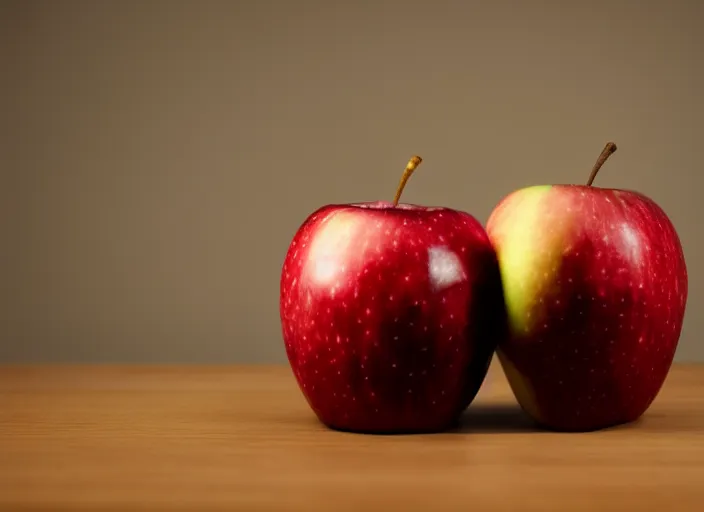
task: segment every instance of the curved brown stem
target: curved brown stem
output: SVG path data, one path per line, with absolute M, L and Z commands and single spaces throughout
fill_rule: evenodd
M 600 169 L 612 153 L 613 154 L 617 149 L 616 144 L 612 142 L 608 142 L 602 151 L 593 168 L 586 184 L 587 186 L 591 186 L 598 173 Z
M 422 158 L 418 156 L 413 156 L 409 161 L 404 171 L 397 189 L 396 194 L 393 201 L 393 206 L 397 206 L 398 204 L 406 184 L 408 180 L 412 174 L 422 161 Z

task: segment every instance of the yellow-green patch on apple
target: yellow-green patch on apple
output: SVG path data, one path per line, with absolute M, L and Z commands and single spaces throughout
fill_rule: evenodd
M 487 230 L 496 250 L 500 264 L 509 324 L 514 335 L 528 334 L 541 319 L 544 308 L 543 300 L 558 283 L 559 270 L 564 253 L 565 239 L 569 233 L 572 211 L 565 196 L 553 193 L 553 187 L 549 185 L 526 187 L 507 196 L 494 211 L 487 224 Z
M 541 415 L 534 391 L 529 381 L 523 377 L 519 371 L 509 359 L 505 356 L 503 352 L 499 350 L 497 356 L 500 362 L 512 391 L 522 409 L 530 416 L 540 423 L 542 422 Z

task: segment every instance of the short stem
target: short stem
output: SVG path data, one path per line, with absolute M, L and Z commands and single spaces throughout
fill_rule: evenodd
M 395 197 L 393 202 L 393 206 L 397 206 L 398 204 L 406 184 L 412 174 L 422 161 L 422 158 L 418 156 L 413 156 L 408 163 L 404 171 L 397 189 Z
M 592 170 L 586 185 L 591 186 L 598 173 L 600 169 L 612 153 L 613 154 L 617 149 L 616 144 L 612 142 L 608 142 L 601 153 L 594 166 Z

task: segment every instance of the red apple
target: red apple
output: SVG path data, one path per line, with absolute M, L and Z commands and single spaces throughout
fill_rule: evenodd
M 597 162 L 586 185 L 533 186 L 511 193 L 498 204 L 486 226 L 499 258 L 508 317 L 509 335 L 498 345 L 497 354 L 519 403 L 536 421 L 551 429 L 570 431 L 589 431 L 637 420 L 649 407 L 664 383 L 674 357 L 683 322 L 688 290 L 687 270 L 679 238 L 668 216 L 653 200 L 635 191 L 600 188 L 590 186 L 600 167 L 617 146 L 609 142 Z
M 473 399 L 485 377 L 500 329 L 506 324 L 497 258 L 484 229 L 472 215 L 451 209 L 398 203 L 403 187 L 421 159 L 415 156 L 409 163 L 393 202 L 371 202 L 325 206 L 312 213 L 298 229 L 285 256 L 280 283 L 280 315 L 287 356 L 301 390 L 319 420 L 332 429 L 371 433 L 433 432 L 451 427 Z

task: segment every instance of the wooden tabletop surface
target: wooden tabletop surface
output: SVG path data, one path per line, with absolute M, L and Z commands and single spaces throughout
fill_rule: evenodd
M 0 510 L 142 510 L 245 511 L 284 510 L 318 511 L 345 510 L 492 510 L 581 511 L 704 510 L 704 366 L 674 366 L 661 394 L 642 420 L 634 424 L 587 434 L 556 434 L 536 430 L 517 408 L 498 365 L 494 365 L 477 400 L 468 410 L 462 428 L 445 434 L 406 436 L 373 436 L 332 432 L 319 424 L 303 399 L 287 367 L 221 367 L 59 366 L 0 367 Z

